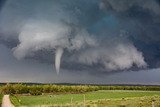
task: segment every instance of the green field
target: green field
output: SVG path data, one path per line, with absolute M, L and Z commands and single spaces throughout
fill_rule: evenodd
M 153 100 L 158 106 L 156 107 L 160 107 L 160 104 L 157 102 L 160 102 L 160 91 L 134 91 L 116 90 L 100 90 L 102 91 L 90 92 L 83 94 L 70 94 L 52 95 L 54 94 L 49 95 L 31 96 L 19 95 L 11 96 L 11 100 L 12 102 L 16 107 L 21 106 L 29 106 L 48 105 L 52 105 L 52 106 L 56 104 L 59 105 L 64 105 L 68 107 L 70 107 L 69 105 L 79 106 L 82 105 L 86 104 L 86 105 L 91 107 L 94 106 L 103 107 L 106 105 L 113 105 L 110 107 L 115 107 L 119 105 L 119 107 L 126 107 L 126 105 L 130 106 L 130 107 L 134 106 L 133 107 L 137 106 L 138 107 L 144 103 L 146 105 L 142 107 L 151 107 L 152 101 Z
M 2 99 L 3 95 L 1 93 L 0 96 L 0 106 L 2 102 Z

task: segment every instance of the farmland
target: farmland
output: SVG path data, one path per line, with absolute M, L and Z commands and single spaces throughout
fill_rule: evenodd
M 84 100 L 85 102 L 85 104 L 92 107 L 94 105 L 101 106 L 108 105 L 113 106 L 120 105 L 123 103 L 125 104 L 123 105 L 134 106 L 134 105 L 138 106 L 139 104 L 144 105 L 147 107 L 147 105 L 150 107 L 152 102 L 152 100 L 154 100 L 156 105 L 160 105 L 159 100 L 160 102 L 160 92 L 158 91 L 133 91 L 117 90 L 111 91 L 113 90 L 99 90 L 101 91 L 92 92 L 88 92 L 84 94 L 63 94 L 57 95 L 51 94 L 47 95 L 33 96 L 17 95 L 11 96 L 11 100 L 15 106 L 40 106 L 44 105 L 56 106 L 58 105 L 69 106 L 73 105 L 76 106 L 84 105 Z
M 13 104 L 17 107 L 25 106 L 28 107 L 33 107 L 38 106 L 43 107 L 59 107 L 57 106 L 66 107 L 96 107 L 105 107 L 107 104 L 107 107 L 152 107 L 152 106 L 156 107 L 160 107 L 160 86 L 116 86 L 110 85 L 106 86 L 94 85 L 65 85 L 45 84 L 5 84 L 0 87 L 1 99 L 3 94 L 10 94 L 10 99 Z

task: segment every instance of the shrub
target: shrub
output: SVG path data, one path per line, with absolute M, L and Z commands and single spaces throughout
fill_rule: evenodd
M 26 94 L 37 95 L 41 95 L 43 93 L 82 93 L 94 91 L 101 90 L 145 90 L 156 91 L 160 91 L 160 86 L 100 86 L 84 85 L 74 85 L 76 86 L 70 85 L 71 86 L 67 85 L 32 85 L 16 84 L 7 84 L 3 86 L 1 86 L 1 88 L 0 92 L 3 94 Z

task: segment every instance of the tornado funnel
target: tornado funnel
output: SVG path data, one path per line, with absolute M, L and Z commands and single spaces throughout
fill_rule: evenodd
M 55 66 L 57 74 L 59 74 L 60 68 L 61 59 L 63 52 L 63 48 L 59 47 L 56 49 L 55 58 Z

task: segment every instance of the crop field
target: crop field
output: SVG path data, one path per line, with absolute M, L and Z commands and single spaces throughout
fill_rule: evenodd
M 53 94 L 45 94 L 37 96 L 19 95 L 15 95 L 11 96 L 11 100 L 13 104 L 17 107 L 23 106 L 32 107 L 38 106 L 41 107 L 82 107 L 86 106 L 84 107 L 152 107 L 152 106 L 156 107 L 160 107 L 160 91 L 137 91 L 131 90 L 133 91 L 123 90 L 98 90 L 100 91 L 89 92 L 81 94 L 59 94 L 61 95 Z

